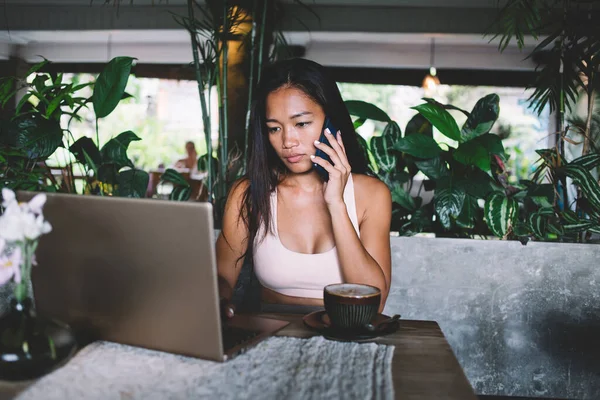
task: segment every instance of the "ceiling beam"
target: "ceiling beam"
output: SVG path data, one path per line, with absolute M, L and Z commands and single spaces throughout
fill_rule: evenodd
M 281 26 L 287 32 L 315 31 L 346 32 L 356 31 L 385 33 L 389 32 L 410 33 L 459 33 L 482 34 L 487 30 L 497 14 L 497 9 L 488 7 L 436 7 L 349 5 L 319 5 L 309 3 L 311 11 L 297 4 L 286 4 Z M 5 4 L 0 14 L 0 30 L 102 30 L 149 29 L 181 29 L 172 15 L 186 15 L 187 7 L 180 5 L 130 6 L 124 3 L 118 8 L 96 3 L 87 6 L 59 5 Z

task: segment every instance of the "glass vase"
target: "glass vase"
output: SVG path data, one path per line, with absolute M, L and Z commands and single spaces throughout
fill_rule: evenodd
M 0 380 L 8 380 L 12 381 L 33 379 L 48 373 L 65 362 L 75 353 L 77 346 L 75 338 L 69 326 L 53 319 L 36 315 L 31 278 L 31 270 L 36 244 L 25 245 L 20 283 L 15 283 L 13 294 L 8 309 L 0 318 Z

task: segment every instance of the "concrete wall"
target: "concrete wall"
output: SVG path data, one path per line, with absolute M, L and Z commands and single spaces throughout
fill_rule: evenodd
M 387 314 L 400 313 L 404 318 L 435 320 L 440 324 L 468 378 L 478 394 L 485 394 L 578 399 L 600 399 L 600 294 L 600 245 L 533 243 L 523 246 L 518 242 L 392 237 L 393 263 L 392 289 L 385 308 Z

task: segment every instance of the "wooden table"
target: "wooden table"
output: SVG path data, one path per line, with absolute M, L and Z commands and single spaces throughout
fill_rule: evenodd
M 409 400 L 436 400 L 440 399 L 453 400 L 474 400 L 478 399 L 466 377 L 450 346 L 437 323 L 433 321 L 400 320 L 400 329 L 393 334 L 379 338 L 375 342 L 396 346 L 392 362 L 392 374 L 396 399 Z M 269 317 L 290 321 L 290 325 L 278 332 L 276 336 L 311 337 L 317 334 L 304 325 L 301 316 L 285 314 L 259 314 L 260 316 Z
M 392 364 L 392 374 L 396 399 L 409 400 L 436 400 L 440 399 L 453 400 L 478 400 L 438 324 L 432 321 L 421 321 L 401 320 L 400 329 L 393 334 L 377 339 L 376 343 L 394 345 L 395 349 Z M 260 316 L 280 319 L 290 321 L 290 324 L 276 334 L 278 336 L 289 336 L 305 338 L 317 335 L 303 324 L 301 315 L 281 314 L 268 314 L 260 314 Z M 13 383 L 0 381 L 0 399 L 10 399 L 36 381 Z

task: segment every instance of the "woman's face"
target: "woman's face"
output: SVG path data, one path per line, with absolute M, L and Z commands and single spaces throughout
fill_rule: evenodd
M 303 173 L 311 170 L 312 166 L 310 155 L 314 155 L 316 151 L 314 141 L 319 139 L 325 118 L 324 112 L 321 106 L 299 89 L 292 87 L 284 87 L 268 94 L 266 101 L 266 121 L 270 143 L 279 157 L 290 171 L 296 173 Z

